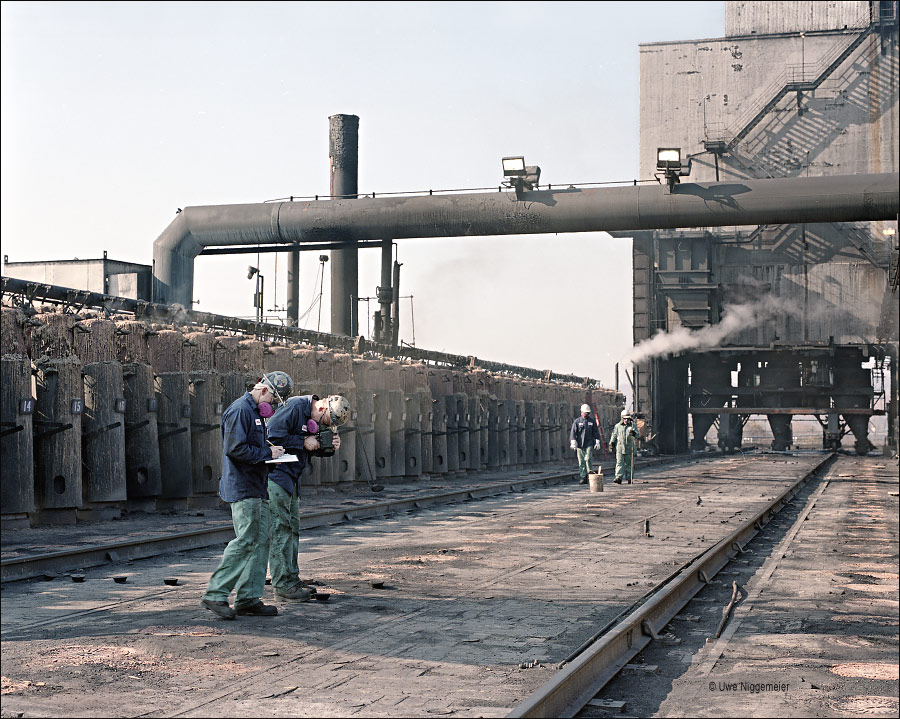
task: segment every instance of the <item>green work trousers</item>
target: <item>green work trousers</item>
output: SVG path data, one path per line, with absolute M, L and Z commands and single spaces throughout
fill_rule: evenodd
M 227 601 L 231 591 L 235 590 L 235 606 L 247 605 L 262 597 L 264 593 L 267 563 L 269 552 L 269 501 L 257 498 L 250 498 L 231 503 L 232 520 L 236 536 L 226 547 L 220 565 L 211 576 L 204 598 L 213 601 Z
M 269 564 L 273 588 L 280 590 L 289 589 L 300 582 L 298 562 L 300 525 L 299 518 L 299 498 L 297 493 L 290 493 L 271 480 L 267 483 L 270 500 L 270 526 L 271 544 L 269 554 Z
M 633 478 L 633 456 L 631 452 L 616 452 L 616 458 L 615 479 L 620 479 L 624 481 L 631 482 Z
M 593 447 L 589 446 L 584 448 L 576 448 L 576 453 L 579 467 L 580 477 L 584 480 L 592 471 L 592 461 Z

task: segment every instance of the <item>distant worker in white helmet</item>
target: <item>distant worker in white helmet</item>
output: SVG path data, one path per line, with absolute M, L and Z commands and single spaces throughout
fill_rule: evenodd
M 587 403 L 580 405 L 581 416 L 575 419 L 572 425 L 570 433 L 570 447 L 575 450 L 578 461 L 581 484 L 588 484 L 588 474 L 592 473 L 592 454 L 594 449 L 601 449 L 601 437 L 597 423 L 590 415 L 592 410 Z
M 634 427 L 633 415 L 624 409 L 621 413 L 621 421 L 613 427 L 608 445 L 610 451 L 615 452 L 616 460 L 616 465 L 614 483 L 621 484 L 624 480 L 629 484 L 633 482 L 633 459 L 636 446 L 637 433 Z

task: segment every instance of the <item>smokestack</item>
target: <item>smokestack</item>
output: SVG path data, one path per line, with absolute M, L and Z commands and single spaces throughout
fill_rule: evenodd
M 355 200 L 358 192 L 358 116 L 338 114 L 330 116 L 329 153 L 331 167 L 330 182 L 330 194 L 338 202 Z M 358 328 L 352 323 L 356 313 L 351 310 L 358 297 L 358 249 L 355 240 L 337 236 L 336 240 L 347 243 L 345 248 L 331 251 L 331 333 L 354 336 L 358 334 Z

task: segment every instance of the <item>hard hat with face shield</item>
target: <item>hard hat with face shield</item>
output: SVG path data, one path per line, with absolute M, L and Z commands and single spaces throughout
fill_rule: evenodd
M 350 418 L 351 410 L 349 402 L 346 398 L 340 395 L 329 395 L 326 400 L 326 405 L 330 418 L 332 426 L 337 426 L 342 425 Z

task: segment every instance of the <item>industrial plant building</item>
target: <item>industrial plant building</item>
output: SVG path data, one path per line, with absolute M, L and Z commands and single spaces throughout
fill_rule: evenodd
M 870 418 L 887 416 L 887 451 L 897 450 L 897 220 L 891 221 L 763 225 L 615 233 L 634 238 L 634 382 L 636 407 L 657 430 L 657 445 L 663 453 L 702 449 L 709 443 L 730 451 L 740 448 L 744 425 L 751 419 L 768 418 L 774 450 L 794 447 L 792 418 L 805 416 L 821 423 L 824 445 L 838 447 L 844 434 L 852 433 L 857 452 L 873 449 L 868 433 Z M 898 172 L 898 87 L 897 2 L 727 2 L 725 37 L 640 45 L 640 177 L 668 175 L 675 194 L 682 183 L 733 183 L 736 193 L 747 180 Z M 677 166 L 658 159 L 659 150 L 679 150 Z

